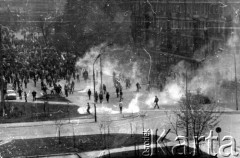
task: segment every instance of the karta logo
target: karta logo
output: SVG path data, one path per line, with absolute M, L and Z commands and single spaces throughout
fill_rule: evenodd
M 146 129 L 148 130 L 143 131 L 143 136 L 144 146 L 144 150 L 142 154 L 144 157 L 148 157 L 152 156 L 153 152 L 153 133 L 151 129 Z
M 236 143 L 235 139 L 231 136 L 224 136 L 221 141 L 229 141 L 229 143 L 219 146 L 218 153 L 216 153 L 213 149 L 213 144 L 214 140 L 216 141 L 219 139 L 218 136 L 213 136 L 213 131 L 211 130 L 209 135 L 205 139 L 205 136 L 198 137 L 194 137 L 193 140 L 194 140 L 192 145 L 193 149 L 192 155 L 195 156 L 197 152 L 196 145 L 196 144 L 198 140 L 198 144 L 202 141 L 207 141 L 207 152 L 208 154 L 213 156 L 217 156 L 218 154 L 225 157 L 233 156 L 237 157 L 239 154 L 236 150 Z M 164 150 L 165 146 L 161 145 L 161 142 L 163 142 L 167 135 L 170 131 L 170 129 L 166 132 L 164 129 L 163 131 L 156 141 L 157 142 L 154 142 L 152 129 L 148 129 L 143 132 L 144 148 L 144 150 L 142 154 L 144 157 L 149 157 L 153 155 L 153 145 L 157 143 L 157 147 L 159 147 L 164 155 L 168 155 L 165 149 Z M 187 146 L 188 146 L 187 142 L 187 138 L 184 136 L 177 136 L 174 141 L 181 141 L 182 143 L 174 145 L 172 148 L 172 155 L 186 155 Z M 182 147 L 184 149 L 182 153 L 176 152 L 179 150 L 176 150 Z M 228 147 L 229 149 L 230 147 L 231 151 L 232 152 L 227 152 Z

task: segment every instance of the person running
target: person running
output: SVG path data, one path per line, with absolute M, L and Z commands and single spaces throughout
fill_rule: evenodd
M 157 107 L 159 109 L 158 101 L 159 101 L 158 97 L 156 95 L 155 98 L 154 102 L 155 104 L 154 109 Z
M 90 114 L 91 114 L 90 111 L 90 105 L 91 104 L 87 103 L 87 113 Z
M 89 88 L 88 93 L 89 101 L 91 98 L 91 90 Z
M 106 99 L 109 104 L 109 100 L 110 96 L 109 92 L 106 92 Z

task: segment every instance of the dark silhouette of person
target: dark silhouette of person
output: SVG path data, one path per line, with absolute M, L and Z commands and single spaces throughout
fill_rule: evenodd
M 66 84 L 64 87 L 66 97 L 68 97 L 68 86 Z
M 91 90 L 89 88 L 88 93 L 89 101 L 91 98 Z
M 18 91 L 20 99 L 22 100 L 22 89 L 20 88 L 19 87 Z
M 36 88 L 36 84 L 37 80 L 36 77 L 34 77 L 34 85 Z
M 117 98 L 119 97 L 119 91 L 120 91 L 118 86 L 117 88 L 116 86 L 116 90 Z
M 37 92 L 35 91 L 32 92 L 33 100 L 34 102 L 36 100 L 36 96 Z
M 25 102 L 27 102 L 27 94 L 28 93 L 24 92 Z
M 120 100 L 119 104 L 120 114 L 122 114 L 122 110 L 123 104 L 121 100 Z
M 123 98 L 122 95 L 123 97 L 123 93 L 121 89 L 120 91 L 120 100 L 124 99 Z
M 25 89 L 27 88 L 27 84 L 28 82 L 26 78 L 24 79 Z
M 103 93 L 101 92 L 100 91 L 99 96 L 100 103 L 102 103 L 103 99 Z
M 98 94 L 96 90 L 94 97 L 95 97 L 95 101 L 97 104 L 98 100 Z
M 137 91 L 138 93 L 141 88 L 139 83 L 137 82 L 136 87 L 137 87 Z
M 90 106 L 88 102 L 87 105 L 87 113 L 90 114 L 91 114 L 90 111 Z
M 109 104 L 109 100 L 110 96 L 109 92 L 106 92 L 106 99 Z
M 155 104 L 154 109 L 157 107 L 159 109 L 158 101 L 159 101 L 158 97 L 156 95 L 155 98 L 154 102 Z
M 103 84 L 103 91 L 105 95 L 106 93 L 106 86 L 107 85 Z

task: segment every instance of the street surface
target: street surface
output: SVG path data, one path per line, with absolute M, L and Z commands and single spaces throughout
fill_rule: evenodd
M 139 93 L 137 93 L 133 86 L 130 90 L 123 89 L 124 106 L 122 115 L 119 112 L 118 104 L 119 100 L 116 96 L 113 86 L 107 87 L 107 89 L 110 93 L 110 101 L 108 104 L 105 99 L 102 104 L 98 103 L 97 106 L 97 123 L 94 122 L 93 97 L 89 101 L 87 94 L 89 87 L 92 91 L 92 84 L 90 80 L 86 82 L 81 79 L 80 83 L 75 82 L 76 84 L 74 94 L 70 94 L 68 98 L 71 103 L 80 106 L 80 112 L 86 113 L 86 106 L 88 101 L 91 106 L 91 110 L 92 114 L 83 117 L 61 120 L 60 119 L 61 127 L 60 126 L 61 136 L 72 136 L 73 132 L 77 135 L 92 135 L 100 133 L 99 128 L 100 124 L 106 123 L 106 121 L 110 121 L 110 133 L 120 133 L 131 134 L 131 130 L 130 126 L 132 126 L 132 132 L 135 134 L 142 134 L 143 129 L 151 129 L 155 132 L 158 128 L 158 135 L 160 135 L 164 129 L 170 129 L 168 117 L 172 110 L 176 110 L 176 105 L 168 105 L 160 106 L 160 109 L 154 109 L 145 103 L 149 92 L 147 92 L 143 87 Z M 28 139 L 52 137 L 58 137 L 58 130 L 57 126 L 59 121 L 48 121 L 44 122 L 19 123 L 7 124 L 0 124 L 0 133 L 1 145 L 17 139 Z M 223 109 L 229 111 L 228 113 L 224 113 L 221 117 L 219 126 L 223 129 L 220 135 L 221 139 L 224 136 L 229 135 L 233 136 L 236 140 L 238 150 L 240 147 L 240 138 L 238 132 L 240 130 L 240 126 L 236 126 L 240 123 L 239 117 L 240 113 L 232 114 L 230 109 Z M 37 91 L 38 96 L 41 96 L 41 92 L 39 82 L 35 88 L 32 81 L 24 91 L 28 91 L 28 101 L 32 102 L 32 97 L 30 93 L 33 89 Z M 90 157 L 99 155 L 102 151 L 93 152 L 79 153 L 82 157 Z M 166 136 L 173 144 L 176 137 L 174 131 Z M 64 86 L 65 81 L 59 82 Z M 138 110 L 139 107 L 139 112 L 130 112 L 133 111 Z M 137 106 L 130 105 L 132 104 L 130 103 L 137 104 Z M 25 101 L 18 98 L 18 101 Z M 111 81 L 106 85 L 111 85 Z M 140 96 L 136 99 L 137 94 Z M 210 133 L 206 133 L 206 137 Z

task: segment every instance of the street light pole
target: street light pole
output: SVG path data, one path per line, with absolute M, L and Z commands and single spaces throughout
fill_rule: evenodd
M 97 122 L 97 114 L 96 105 L 96 101 L 95 96 L 96 90 L 95 86 L 96 88 L 95 81 L 95 74 L 94 65 L 97 60 L 101 55 L 100 53 L 96 58 L 93 64 L 93 82 L 94 88 L 94 92 L 93 97 L 94 95 L 93 99 L 94 97 L 94 107 L 95 113 L 94 118 L 95 116 L 95 122 Z

